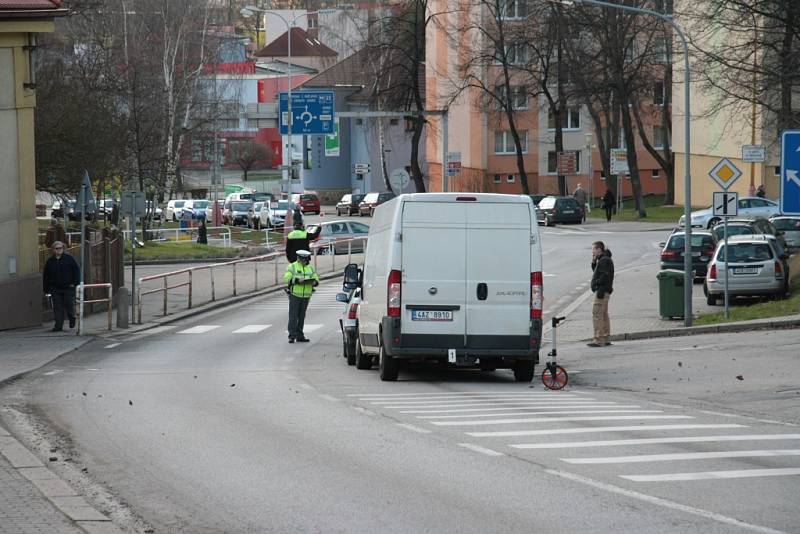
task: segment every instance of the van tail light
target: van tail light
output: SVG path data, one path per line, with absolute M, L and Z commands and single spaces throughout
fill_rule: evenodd
M 666 260 L 675 259 L 679 257 L 679 253 L 677 251 L 671 250 L 665 250 L 661 252 L 661 260 Z
M 715 263 L 711 265 L 708 275 L 708 280 L 711 281 L 716 281 L 717 277 L 717 267 L 716 263 Z
M 357 303 L 352 303 L 349 308 L 347 316 L 348 320 L 355 320 L 357 319 L 357 315 L 358 305 Z
M 400 317 L 401 313 L 401 271 L 397 270 L 392 270 L 389 275 L 387 287 L 387 313 L 389 317 Z
M 783 270 L 781 265 L 780 262 L 776 261 L 775 263 L 774 274 L 776 279 L 782 279 L 783 277 Z
M 543 293 L 542 272 L 531 272 L 531 289 L 530 312 L 530 317 L 533 319 L 541 319 L 543 311 Z

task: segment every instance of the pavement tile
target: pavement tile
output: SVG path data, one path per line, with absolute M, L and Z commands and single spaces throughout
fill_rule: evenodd
M 73 506 L 61 505 L 56 501 L 55 505 L 65 514 L 71 519 L 75 521 L 109 521 L 109 519 L 89 505 L 81 506 Z
M 55 479 L 58 478 L 57 475 L 45 467 L 31 467 L 27 468 L 19 468 L 18 470 L 20 474 L 30 481 L 37 480 Z
M 122 534 L 122 531 L 109 521 L 78 521 L 77 525 L 84 529 L 89 534 Z
M 14 468 L 29 467 L 42 467 L 43 463 L 23 446 L 14 437 L 4 437 L 0 439 L 0 452 Z
M 59 478 L 55 478 L 53 479 L 36 479 L 31 481 L 46 497 L 76 496 L 76 492 L 67 484 Z

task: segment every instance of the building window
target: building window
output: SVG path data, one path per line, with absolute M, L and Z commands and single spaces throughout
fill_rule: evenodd
M 668 142 L 665 128 L 660 126 L 653 126 L 653 148 L 658 149 L 662 149 L 668 146 Z
M 511 93 L 510 100 L 512 110 L 528 110 L 528 101 L 527 88 L 524 86 L 511 86 Z M 509 100 L 506 94 L 506 90 L 507 86 L 503 85 L 498 88 L 498 92 L 503 104 L 502 104 L 498 103 L 498 109 L 504 109 L 504 103 L 508 102 Z
M 506 178 L 507 183 L 514 183 L 515 181 L 515 175 L 513 174 L 508 174 Z
M 558 157 L 556 151 L 548 151 L 548 165 L 547 174 L 556 174 L 558 171 Z M 580 172 L 581 164 L 581 151 L 577 150 L 568 152 L 575 152 L 576 162 L 575 172 L 578 173 Z
M 775 166 L 774 169 L 774 176 L 779 177 L 781 176 L 781 167 L 779 166 Z
M 501 182 L 501 175 L 499 174 L 494 174 L 493 179 L 493 183 L 498 184 L 502 183 Z
M 495 133 L 495 154 L 516 154 L 516 149 L 513 137 L 510 130 L 497 130 Z M 528 134 L 527 130 L 517 130 L 522 148 L 522 153 L 527 153 L 528 147 Z
M 561 128 L 567 130 L 576 130 L 580 129 L 580 108 L 567 108 L 562 111 L 561 118 Z M 556 124 L 555 115 L 553 109 L 549 107 L 548 118 L 548 129 L 552 130 L 556 130 Z
M 664 36 L 655 36 L 652 41 L 652 49 L 653 57 L 655 62 L 664 64 L 668 63 L 668 55 L 667 44 L 666 40 Z
M 214 139 L 204 139 L 203 153 L 204 153 L 203 161 L 207 161 L 214 162 Z
M 500 5 L 500 18 L 504 20 L 511 19 L 519 19 L 524 18 L 527 14 L 527 0 L 501 0 Z
M 653 169 L 652 172 L 652 177 L 653 179 L 657 179 L 660 178 L 660 169 Z
M 198 139 L 192 139 L 191 144 L 191 162 L 199 162 L 203 160 L 203 145 L 202 140 Z
M 503 59 L 504 57 L 508 65 L 517 65 L 526 64 L 528 61 L 528 49 L 526 45 L 522 43 L 514 43 L 510 44 L 506 44 L 504 48 L 505 53 L 498 47 L 496 54 L 496 64 L 503 64 Z
M 656 82 L 653 86 L 653 105 L 663 106 L 665 103 L 665 86 L 663 82 Z
M 653 0 L 653 9 L 657 12 L 665 14 L 671 14 L 671 11 L 667 11 L 671 4 L 663 0 Z
M 395 118 L 391 118 L 390 121 L 390 125 L 394 126 L 399 124 L 399 119 Z

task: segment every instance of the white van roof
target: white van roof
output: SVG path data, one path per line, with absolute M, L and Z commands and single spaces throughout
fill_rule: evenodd
M 516 195 L 489 193 L 454 192 L 450 193 L 423 193 L 403 194 L 396 197 L 401 201 L 424 202 L 444 202 L 469 201 L 499 203 L 531 203 L 531 198 L 525 195 Z

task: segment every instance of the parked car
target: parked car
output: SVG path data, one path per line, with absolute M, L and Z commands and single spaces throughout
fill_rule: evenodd
M 257 230 L 261 230 L 261 212 L 263 207 L 269 203 L 262 201 L 256 201 L 253 206 L 253 213 L 252 228 Z
M 173 199 L 168 201 L 165 211 L 166 220 L 171 221 L 177 221 L 182 218 L 182 214 L 183 208 L 186 203 L 186 200 Z
M 254 201 L 254 196 L 255 194 L 251 191 L 238 191 L 240 192 L 230 193 L 226 196 L 225 201 L 240 201 L 238 200 L 247 201 Z
M 147 213 L 151 214 L 153 220 L 158 220 L 159 222 L 163 220 L 163 209 L 156 204 L 151 200 L 147 200 L 146 205 Z
M 337 215 L 351 215 L 359 212 L 359 205 L 366 195 L 360 194 L 345 194 L 336 205 Z
M 245 200 L 241 201 L 226 201 L 224 205 L 223 214 L 223 224 L 231 226 L 235 226 L 240 225 L 248 227 L 252 226 L 252 220 L 254 215 L 253 202 Z
M 780 215 L 780 207 L 778 203 L 771 200 L 758 197 L 743 197 L 738 200 L 738 218 L 750 218 L 759 217 L 768 218 L 773 216 Z M 713 214 L 713 206 L 706 209 L 692 212 L 691 217 L 691 226 L 694 228 L 704 228 L 709 229 L 715 226 L 723 220 L 720 217 Z M 685 223 L 685 216 L 680 216 L 678 224 L 681 228 Z
M 255 202 L 265 202 L 269 203 L 275 200 L 274 196 L 270 193 L 262 192 L 256 192 L 252 194 L 252 200 Z
M 547 196 L 540 201 L 537 208 L 537 222 L 543 223 L 547 226 L 551 226 L 557 223 L 581 223 L 583 219 L 583 213 L 584 207 L 580 205 L 578 201 L 572 197 L 566 197 Z
M 416 361 L 429 361 L 460 366 L 478 366 L 482 369 L 512 368 L 517 381 L 530 382 L 534 375 L 534 364 L 538 362 L 542 333 L 542 268 L 541 241 L 531 198 L 525 196 L 476 193 L 437 193 L 425 195 L 402 195 L 378 207 L 370 231 L 363 271 L 362 300 L 358 309 L 359 335 L 356 344 L 356 355 L 377 356 L 381 381 L 396 380 L 401 366 Z M 503 262 L 499 272 L 497 259 L 513 250 L 514 261 Z
M 796 250 L 800 249 L 800 216 L 778 216 L 770 219 L 770 221 L 776 229 L 778 231 L 782 233 L 788 250 Z
M 726 249 L 724 242 L 718 244 L 703 287 L 709 305 L 713 305 L 724 296 L 726 270 L 730 273 L 728 281 L 729 296 L 769 296 L 781 299 L 788 291 L 789 272 L 786 255 L 780 253 L 775 238 L 764 235 L 740 235 L 730 238 Z
M 370 193 L 365 196 L 359 204 L 359 216 L 367 215 L 372 216 L 374 213 L 376 207 L 396 197 L 392 192 L 382 192 L 380 193 Z
M 360 253 L 364 251 L 364 247 L 369 230 L 369 226 L 365 224 L 355 221 L 339 220 L 316 224 L 308 225 L 307 230 L 309 234 L 317 234 L 318 238 L 314 241 L 319 248 L 317 248 L 317 254 L 328 254 L 332 252 L 336 254 L 348 254 L 348 249 L 353 253 Z M 364 238 L 356 241 L 337 243 L 338 241 L 355 238 Z
M 769 220 L 759 217 L 752 219 L 743 219 L 737 218 L 728 220 L 728 236 L 739 235 L 753 235 L 762 234 L 774 236 L 780 243 L 782 248 L 786 249 L 786 242 L 783 235 Z M 725 224 L 718 224 L 711 230 L 718 241 L 723 241 Z
M 344 303 L 343 313 L 339 321 L 342 334 L 343 354 L 348 365 L 357 365 L 361 368 L 368 368 L 372 366 L 371 356 L 366 358 L 362 352 L 360 361 L 356 356 L 356 341 L 358 337 L 358 308 L 361 302 L 361 290 L 358 286 L 361 272 L 357 265 L 353 264 L 345 270 L 345 280 L 342 293 L 336 294 L 337 301 Z M 348 274 L 352 279 L 347 279 Z
M 543 199 L 547 197 L 549 195 L 530 195 L 535 207 L 538 207 L 539 202 Z
M 213 223 L 213 217 L 214 205 L 215 201 L 212 200 L 208 202 L 208 203 L 205 209 L 205 219 L 209 225 Z M 224 200 L 216 200 L 217 205 L 220 207 L 220 214 L 224 208 Z
M 51 217 L 59 219 L 64 217 L 64 207 L 66 204 L 66 211 L 67 217 L 71 220 L 77 217 L 73 217 L 76 201 L 72 200 L 65 201 L 56 200 L 53 204 L 51 208 Z
M 277 202 L 263 205 L 261 211 L 259 218 L 262 224 L 270 228 L 283 227 L 284 225 L 287 212 L 290 206 L 290 202 L 287 200 L 281 200 Z
M 693 231 L 691 236 L 692 266 L 695 279 L 705 278 L 709 264 L 716 248 L 717 240 L 712 232 L 704 231 Z M 661 255 L 661 269 L 669 269 L 684 270 L 685 247 L 686 241 L 684 231 L 678 231 L 671 234 L 667 241 L 660 244 L 662 248 Z
M 206 209 L 212 203 L 208 200 L 200 199 L 190 199 L 185 201 L 180 218 L 190 218 L 194 220 L 205 220 L 206 216 Z
M 319 198 L 315 194 L 307 193 L 300 194 L 294 194 L 290 197 L 293 204 L 299 206 L 300 210 L 305 214 L 310 213 L 319 214 L 321 211 L 321 206 Z

